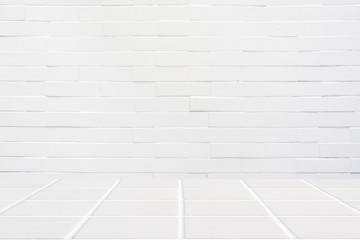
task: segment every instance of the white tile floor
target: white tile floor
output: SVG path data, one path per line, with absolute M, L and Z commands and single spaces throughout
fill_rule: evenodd
M 231 179 L 205 179 L 201 180 L 187 179 L 122 179 L 114 177 L 90 177 L 82 175 L 66 177 L 36 174 L 0 174 L 0 239 L 360 239 L 360 177 L 319 177 L 309 176 L 277 179 L 258 177 Z

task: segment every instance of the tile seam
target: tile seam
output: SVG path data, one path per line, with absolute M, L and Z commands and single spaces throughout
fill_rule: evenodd
M 58 181 L 60 180 L 58 179 L 56 179 L 54 180 L 42 187 L 33 192 L 21 199 L 16 201 L 7 207 L 1 210 L 0 211 L 0 215 L 1 215 L 12 208 L 23 202 L 40 192 L 52 185 Z
M 118 178 L 115 182 L 107 191 L 93 206 L 82 218 L 72 230 L 66 235 L 64 239 L 67 240 L 73 239 L 78 233 L 82 228 L 89 220 L 94 213 L 105 200 L 110 194 L 117 186 L 120 182 L 120 181 Z
M 298 239 L 295 235 L 282 221 L 278 216 L 274 214 L 274 213 L 266 204 L 260 197 L 244 180 L 240 179 L 238 180 L 244 185 L 246 189 L 255 199 L 266 211 L 269 215 L 275 222 L 280 228 L 288 237 L 290 239 Z

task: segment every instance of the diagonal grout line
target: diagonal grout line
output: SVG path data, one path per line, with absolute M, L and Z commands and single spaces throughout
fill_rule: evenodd
M 51 182 L 40 188 L 30 194 L 26 196 L 22 199 L 18 200 L 7 207 L 1 210 L 0 211 L 0 215 L 14 207 L 21 203 L 25 201 L 36 194 L 47 188 L 58 181 L 60 179 L 56 179 Z
M 315 189 L 319 191 L 327 196 L 332 199 L 338 202 L 344 206 L 360 214 L 360 211 L 357 209 L 353 207 L 344 201 L 336 197 L 324 190 L 318 187 L 304 179 L 302 181 L 306 184 Z
M 274 214 L 274 213 L 265 203 L 259 196 L 244 180 L 240 179 L 238 180 L 244 185 L 247 190 L 262 206 L 270 216 L 279 226 L 287 235 L 290 239 L 297 239 L 297 238 L 292 232 L 282 221 L 278 216 Z
M 120 181 L 118 178 L 115 182 L 108 190 L 96 203 L 83 217 L 80 221 L 71 231 L 64 239 L 73 239 L 76 235 L 81 229 L 88 221 L 90 218 L 98 208 L 105 200 L 109 195 L 116 187 L 120 182 Z
M 178 179 L 178 239 L 184 239 L 186 238 L 185 231 L 185 215 L 184 200 L 183 183 L 182 179 Z

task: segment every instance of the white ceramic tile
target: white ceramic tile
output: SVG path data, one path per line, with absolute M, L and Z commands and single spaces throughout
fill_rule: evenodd
M 177 238 L 177 217 L 105 217 L 92 217 L 89 221 L 80 231 L 75 238 L 78 239 L 87 239 L 91 238 L 108 239 L 140 238 L 145 239 L 149 238 L 156 239 L 164 238 L 171 239 Z
M 54 180 L 55 179 L 42 179 L 44 178 L 38 179 L 40 178 L 23 177 L 20 175 L 19 174 L 18 178 L 5 178 L 3 176 L 0 180 L 0 188 L 39 188 L 44 186 Z
M 356 209 L 358 209 L 360 212 L 360 200 L 356 201 L 351 200 L 349 201 L 345 201 L 345 202 Z
M 70 189 L 55 188 L 51 189 L 46 189 L 37 194 L 30 198 L 30 200 L 97 200 L 101 198 L 106 192 L 107 189 Z
M 283 222 L 287 225 L 298 238 L 321 239 L 360 239 L 360 217 L 282 217 Z
M 68 178 L 66 179 L 61 179 L 50 187 L 51 188 L 108 188 L 117 180 L 115 179 L 92 178 Z
M 117 187 L 120 188 L 176 188 L 178 187 L 178 183 L 177 179 L 162 179 L 164 180 L 156 179 L 126 179 L 121 181 Z
M 25 189 L 18 188 L 14 189 L 8 188 L 2 188 L 4 189 L 0 189 L 0 200 L 19 200 L 36 191 L 38 189 L 24 188 Z
M 315 189 L 295 188 L 262 188 L 258 188 L 253 190 L 264 200 L 331 200 L 329 197 L 319 191 Z
M 30 239 L 42 239 L 46 238 L 49 239 L 64 238 L 69 231 L 73 228 L 80 219 L 81 218 L 69 217 L 0 217 L 0 239 L 24 239 L 22 238 Z
M 14 200 L 9 200 L 11 201 L 4 200 L 0 200 L 0 211 L 10 205 L 16 201 Z
M 248 185 L 253 188 L 307 188 L 311 187 L 309 186 L 300 179 L 247 179 L 245 180 Z
M 360 188 L 360 179 L 344 179 L 338 178 L 332 179 L 334 178 L 330 178 L 326 179 L 307 179 L 307 181 L 311 182 L 311 183 L 320 188 Z
M 268 215 L 264 208 L 256 201 L 241 201 L 237 200 L 235 201 L 231 200 L 225 201 L 221 201 L 214 200 L 216 201 L 196 200 L 186 200 L 185 203 L 185 214 L 189 216 L 249 216 Z
M 288 216 L 345 216 L 360 215 L 356 212 L 347 207 L 336 201 L 314 201 L 303 200 L 299 201 L 266 201 L 266 205 L 277 215 Z
M 134 201 L 136 200 L 129 201 L 123 200 L 125 201 L 110 201 L 108 200 L 103 202 L 97 210 L 94 215 L 97 216 L 174 216 L 178 214 L 178 208 L 177 201 Z
M 342 189 L 340 188 L 324 188 L 322 189 L 335 197 L 339 199 L 346 200 L 360 200 L 360 188 L 355 189 L 347 188 Z
M 268 239 L 277 238 L 286 238 L 286 235 L 270 217 L 186 217 L 186 223 L 185 221 L 186 231 L 186 236 L 187 238 L 224 239 L 230 238 L 233 239 L 259 239 L 264 238 Z
M 21 203 L 15 207 L 8 210 L 2 215 L 17 216 L 82 216 L 86 214 L 92 207 L 97 201 L 60 201 L 54 200 L 56 201 L 25 201 Z
M 236 200 L 234 199 L 243 200 L 254 200 L 254 199 L 248 191 L 244 189 L 220 188 L 204 188 L 200 189 L 192 188 L 186 188 L 188 189 L 184 189 L 184 195 L 185 199 L 202 200 Z
M 110 200 L 173 200 L 177 199 L 177 189 L 165 188 L 166 189 L 157 188 L 159 189 L 151 188 L 146 188 L 140 189 L 142 188 L 127 189 L 123 188 L 125 189 L 116 189 L 109 195 L 107 199 Z
M 242 188 L 244 187 L 239 180 L 225 179 L 219 179 L 213 180 L 215 179 L 198 180 L 194 180 L 184 179 L 183 182 L 183 187 L 186 188 Z

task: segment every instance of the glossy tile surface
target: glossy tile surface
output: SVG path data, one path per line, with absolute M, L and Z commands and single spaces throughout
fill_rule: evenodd
M 80 175 L 70 177 L 64 176 L 57 178 L 47 175 L 33 175 L 25 176 L 20 174 L 18 180 L 14 181 L 14 176 L 8 179 L 3 175 L 0 182 L 0 239 L 172 239 L 360 239 L 360 209 L 359 178 L 323 177 L 292 178 L 256 177 L 228 179 L 179 179 L 173 178 L 165 179 L 157 178 L 141 179 L 106 177 L 99 178 Z

